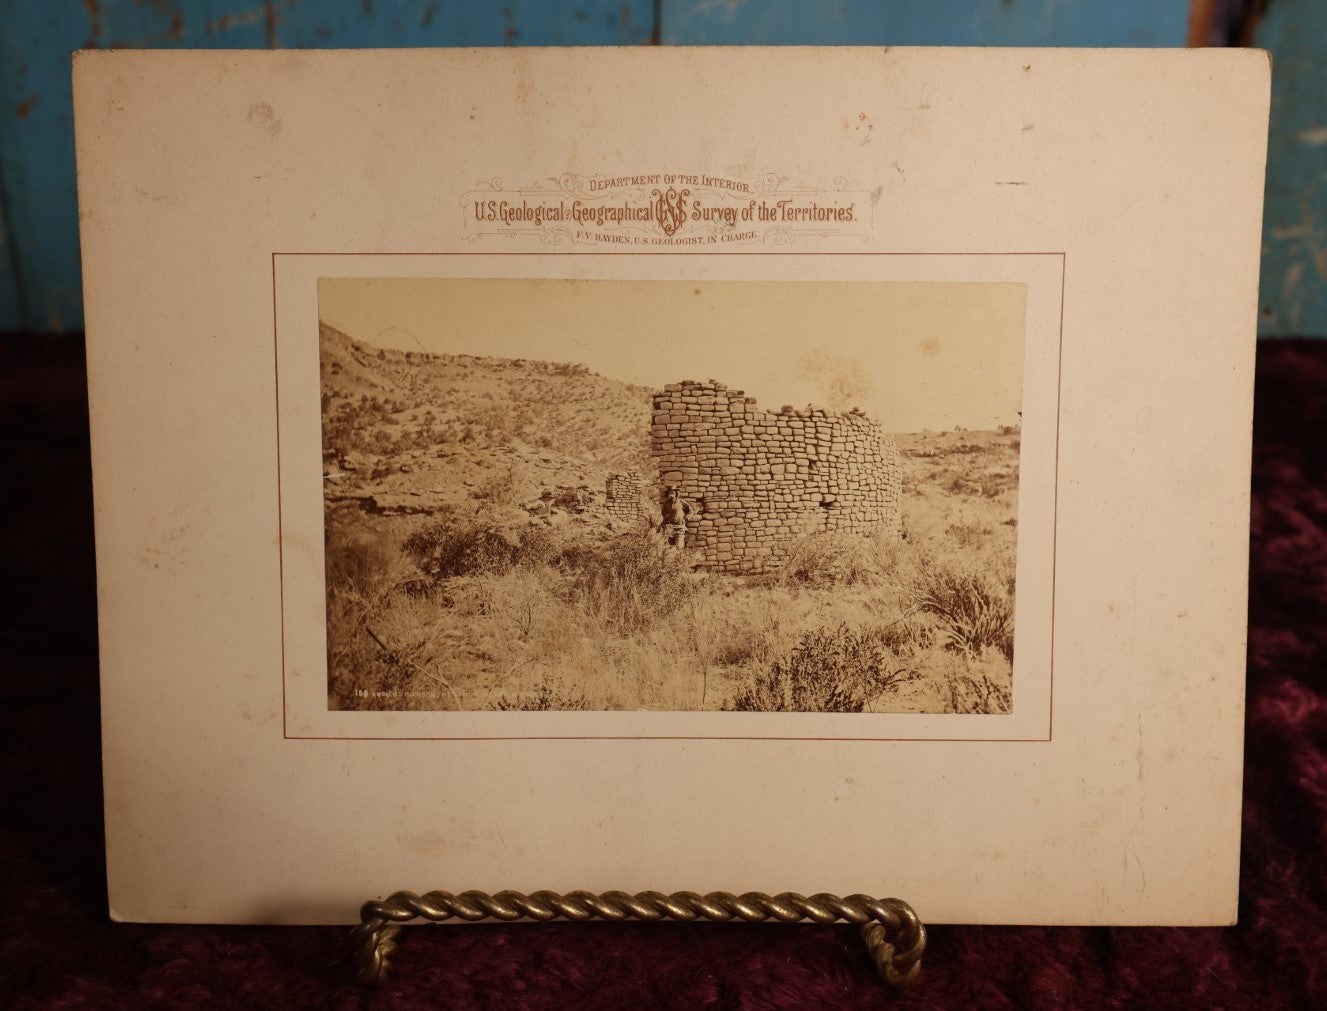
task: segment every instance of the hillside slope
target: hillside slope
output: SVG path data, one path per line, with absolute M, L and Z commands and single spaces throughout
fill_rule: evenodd
M 509 507 L 583 489 L 600 500 L 608 473 L 635 470 L 648 478 L 652 469 L 648 442 L 651 390 L 610 380 L 576 364 L 379 349 L 359 341 L 324 323 L 320 325 L 320 341 L 325 489 L 329 502 L 357 500 L 376 513 L 428 513 L 473 502 Z

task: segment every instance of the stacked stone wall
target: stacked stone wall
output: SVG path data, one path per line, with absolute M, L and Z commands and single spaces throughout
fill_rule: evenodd
M 607 510 L 611 516 L 627 521 L 635 521 L 642 515 L 641 502 L 641 485 L 640 476 L 634 472 L 609 474 L 607 478 L 605 500 Z
M 778 568 L 798 539 L 818 531 L 831 530 L 898 537 L 901 484 L 897 450 L 878 425 L 859 411 L 841 413 L 812 408 L 799 411 L 786 406 L 777 414 L 757 409 L 756 400 L 716 382 L 685 381 L 667 386 L 653 397 L 651 443 L 662 486 L 675 488 L 692 505 L 685 544 L 711 569 L 735 573 L 763 573 Z

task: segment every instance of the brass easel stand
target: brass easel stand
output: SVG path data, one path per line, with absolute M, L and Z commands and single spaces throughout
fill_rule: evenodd
M 918 975 L 927 937 L 925 928 L 909 904 L 895 898 L 877 899 L 859 893 L 842 898 L 824 892 L 806 898 L 796 893 L 766 894 L 752 891 L 739 896 L 722 891 L 703 895 L 691 892 L 662 893 L 649 891 L 632 895 L 618 890 L 604 893 L 539 891 L 529 894 L 506 890 L 493 895 L 478 890 L 456 894 L 434 890 L 421 897 L 402 890 L 381 901 L 370 900 L 361 907 L 361 922 L 352 933 L 357 943 L 355 959 L 359 981 L 375 985 L 384 981 L 402 923 L 420 917 L 437 922 L 450 919 L 515 921 L 519 919 L 584 921 L 592 919 L 693 922 L 697 920 L 795 923 L 805 919 L 824 924 L 844 920 L 859 926 L 863 940 L 882 980 L 893 987 L 908 986 Z

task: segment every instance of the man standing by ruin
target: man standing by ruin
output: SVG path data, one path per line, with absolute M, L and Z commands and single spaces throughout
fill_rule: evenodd
M 687 520 L 691 512 L 690 503 L 686 502 L 675 487 L 665 487 L 662 510 L 662 531 L 668 544 L 681 550 L 685 548 Z

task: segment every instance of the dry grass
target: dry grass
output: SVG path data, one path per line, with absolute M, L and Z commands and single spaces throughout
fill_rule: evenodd
M 1012 703 L 1012 529 L 991 509 L 979 520 L 953 522 L 972 502 L 946 502 L 950 510 L 929 517 L 915 507 L 929 501 L 926 491 L 912 496 L 911 527 L 934 531 L 925 541 L 818 534 L 799 541 L 786 564 L 770 577 L 746 578 L 691 572 L 685 558 L 644 527 L 619 536 L 595 536 L 534 526 L 504 526 L 489 512 L 417 522 L 410 534 L 400 534 L 401 520 L 360 517 L 381 532 L 343 531 L 329 553 L 329 651 L 332 657 L 331 702 L 334 708 L 490 708 L 644 710 L 754 709 L 776 711 L 1008 712 Z

